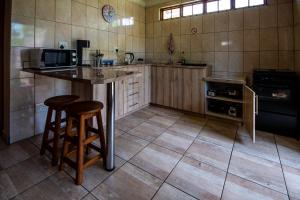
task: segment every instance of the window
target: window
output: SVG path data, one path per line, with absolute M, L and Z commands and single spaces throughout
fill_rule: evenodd
M 203 0 L 201 1 L 196 1 L 188 3 L 183 3 L 185 4 L 171 6 L 166 8 L 162 8 L 160 11 L 161 20 L 171 19 L 174 18 L 190 16 L 197 15 L 205 13 L 210 13 L 228 10 L 238 8 L 250 7 L 254 6 L 263 5 L 265 4 L 265 0 Z
M 195 15 L 203 14 L 204 9 L 203 8 L 203 3 L 201 2 L 193 2 L 195 3 L 190 3 L 179 5 L 161 9 L 161 19 L 163 20 L 175 18 L 182 17 L 190 16 Z

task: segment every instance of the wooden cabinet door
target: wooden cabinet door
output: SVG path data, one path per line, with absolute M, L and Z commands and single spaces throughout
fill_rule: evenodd
M 206 71 L 204 70 L 192 69 L 192 108 L 192 112 L 204 114 L 204 107 L 205 95 L 205 91 L 204 86 L 205 88 L 205 83 L 203 79 L 206 75 Z
M 157 95 L 156 96 L 157 89 L 157 77 L 156 68 L 157 68 L 156 66 L 152 66 L 151 69 L 151 103 L 157 104 L 156 103 L 158 102 L 156 101 Z
M 170 107 L 171 95 L 170 97 L 171 93 L 171 78 L 172 80 L 171 72 L 171 68 L 167 67 L 164 67 L 163 70 L 163 80 L 162 84 L 163 88 L 163 105 L 169 107 Z
M 125 90 L 124 85 L 124 80 L 120 80 L 122 81 L 117 81 L 115 87 L 116 96 L 115 101 L 115 107 L 116 119 L 118 119 L 122 117 L 123 115 L 124 117 L 124 97 L 125 93 L 124 88 Z
M 181 68 L 176 68 L 175 67 L 173 76 L 174 82 L 173 98 L 174 104 L 174 108 L 182 110 L 183 108 L 183 80 L 183 69 Z
M 244 113 L 244 123 L 245 129 L 250 135 L 252 138 L 254 144 L 255 140 L 255 102 L 255 92 L 247 86 L 244 86 L 244 109 L 243 107 Z
M 151 66 L 145 66 L 144 69 L 144 105 L 148 105 L 150 103 L 151 99 Z
M 156 91 L 156 104 L 163 105 L 164 101 L 164 87 L 163 82 L 164 84 L 164 80 L 163 71 L 164 73 L 163 67 L 156 67 L 156 89 L 155 87 Z
M 192 70 L 190 69 L 183 69 L 183 110 L 190 111 L 192 111 Z

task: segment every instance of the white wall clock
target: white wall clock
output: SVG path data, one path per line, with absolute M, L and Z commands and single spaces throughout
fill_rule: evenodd
M 109 23 L 110 23 L 114 20 L 115 16 L 116 15 L 115 10 L 112 6 L 108 5 L 104 5 L 102 9 L 102 13 L 104 20 L 108 22 Z

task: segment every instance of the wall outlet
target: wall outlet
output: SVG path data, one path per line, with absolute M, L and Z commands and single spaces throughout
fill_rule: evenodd
M 68 42 L 64 41 L 59 41 L 58 44 L 58 48 L 63 49 L 69 48 L 68 47 Z

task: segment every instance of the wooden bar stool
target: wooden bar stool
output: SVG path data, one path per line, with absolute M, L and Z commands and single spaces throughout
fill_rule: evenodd
M 62 111 L 64 111 L 65 106 L 79 99 L 79 97 L 74 95 L 61 95 L 63 96 L 58 96 L 52 97 L 46 100 L 44 103 L 48 108 L 47 116 L 46 121 L 42 144 L 40 154 L 44 155 L 46 150 L 48 150 L 52 155 L 52 165 L 54 166 L 58 164 L 58 158 L 59 146 L 58 148 L 59 140 L 65 131 L 65 128 L 61 126 L 66 120 L 67 119 L 62 119 Z M 52 131 L 53 133 L 53 138 L 49 139 L 49 132 Z M 52 123 L 52 116 L 54 110 L 55 112 L 55 119 Z
M 104 133 L 102 121 L 101 110 L 103 109 L 103 105 L 101 102 L 93 101 L 85 101 L 81 102 L 76 102 L 71 104 L 66 107 L 67 119 L 67 126 L 66 133 L 64 139 L 63 148 L 59 170 L 63 170 L 64 161 L 68 164 L 68 165 L 76 170 L 76 176 L 75 183 L 78 185 L 82 183 L 83 179 L 83 170 L 94 163 L 102 158 L 104 167 L 105 167 L 106 155 L 106 149 Z M 96 117 L 97 121 L 98 128 L 93 128 L 90 122 L 92 121 L 93 117 Z M 100 138 L 100 148 L 93 144 L 92 142 Z M 90 150 L 94 150 L 98 153 L 92 157 L 88 155 Z M 72 128 L 74 123 L 77 124 L 77 130 L 74 132 Z M 84 152 L 87 152 L 85 157 Z M 70 148 L 72 144 L 73 148 Z

